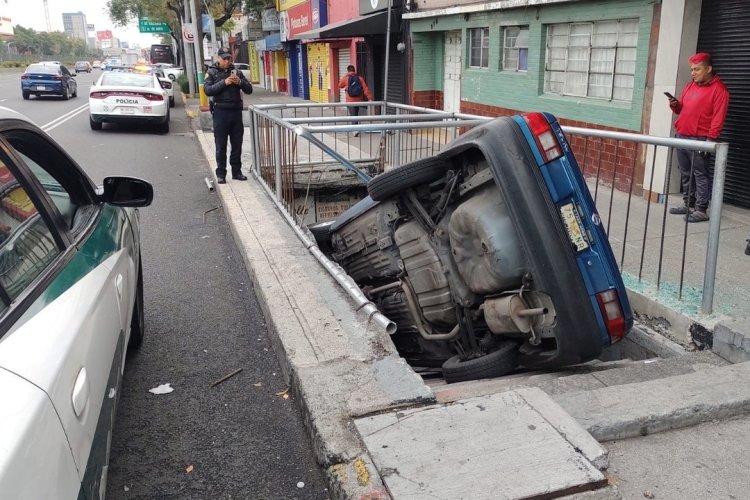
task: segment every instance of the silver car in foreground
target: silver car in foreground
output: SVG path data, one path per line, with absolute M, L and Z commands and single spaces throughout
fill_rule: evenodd
M 0 108 L 0 425 L 0 495 L 3 499 L 102 498 L 105 492 L 110 442 L 127 348 L 140 346 L 144 335 L 143 292 L 138 211 L 134 208 L 150 205 L 154 189 L 147 181 L 125 177 L 106 177 L 102 186 L 97 188 L 71 157 L 28 119 L 6 108 Z

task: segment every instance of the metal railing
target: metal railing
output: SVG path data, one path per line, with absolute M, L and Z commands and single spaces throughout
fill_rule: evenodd
M 695 300 L 693 290 L 700 292 L 700 313 L 711 315 L 713 308 L 720 226 L 728 144 L 563 126 L 596 203 L 628 288 L 654 287 L 658 293 L 669 293 L 683 303 L 686 289 L 690 287 L 690 300 Z M 349 103 L 304 103 L 250 106 L 250 138 L 253 144 L 253 171 L 268 187 L 282 207 L 302 226 L 313 221 L 306 220 L 307 208 L 295 206 L 295 192 L 304 191 L 305 205 L 312 190 L 343 176 L 350 179 L 350 186 L 358 183 L 363 187 L 370 177 L 385 170 L 436 154 L 460 134 L 492 118 L 442 111 L 394 103 L 369 102 L 365 105 Z M 715 154 L 714 180 L 707 233 L 697 230 L 682 217 L 668 216 L 670 196 L 662 187 L 672 185 L 671 168 L 666 168 L 666 179 L 655 180 L 657 163 L 671 165 L 674 148 Z M 352 106 L 366 107 L 368 114 L 349 117 L 347 109 Z M 703 261 L 701 273 L 693 263 Z M 381 114 L 385 105 L 390 114 Z M 668 194 L 653 195 L 663 190 Z

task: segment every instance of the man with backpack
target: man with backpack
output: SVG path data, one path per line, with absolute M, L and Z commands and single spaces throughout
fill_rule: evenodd
M 366 100 L 373 101 L 373 96 L 364 79 L 356 73 L 356 68 L 350 64 L 347 68 L 348 73 L 342 77 L 339 83 L 339 88 L 345 88 L 346 102 L 362 102 Z M 348 112 L 349 116 L 359 116 L 361 106 L 348 106 Z M 359 136 L 358 131 L 353 136 Z

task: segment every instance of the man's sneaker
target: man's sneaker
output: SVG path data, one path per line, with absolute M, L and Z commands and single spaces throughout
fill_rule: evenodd
M 669 209 L 669 213 L 672 214 L 679 215 L 683 215 L 694 212 L 694 208 L 690 207 L 689 209 L 684 205 L 675 207 Z
M 226 178 L 221 176 L 220 176 L 218 177 L 217 178 L 217 183 L 220 184 L 226 184 Z
M 686 216 L 688 222 L 693 223 L 700 222 L 704 222 L 709 220 L 709 216 L 704 212 L 698 211 L 696 210 Z
M 244 175 L 240 173 L 241 174 L 232 175 L 232 179 L 235 180 L 244 181 L 248 179 L 247 176 Z

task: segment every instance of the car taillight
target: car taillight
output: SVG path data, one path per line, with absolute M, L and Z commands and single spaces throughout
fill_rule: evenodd
M 626 325 L 625 320 L 617 291 L 613 289 L 597 293 L 596 298 L 606 326 L 611 342 L 614 343 L 622 339 L 626 333 Z
M 30 77 L 30 75 L 24 73 L 24 74 L 21 75 L 21 79 L 29 79 Z
M 161 101 L 165 100 L 163 96 L 159 94 L 155 94 L 143 93 L 142 96 L 148 100 L 151 101 Z
M 59 75 L 54 75 L 53 77 L 52 75 L 52 79 L 57 80 L 63 80 L 63 77 Z
M 551 126 L 542 113 L 529 113 L 522 116 L 529 127 L 545 163 L 560 157 L 563 155 L 562 150 Z
M 90 94 L 90 98 L 101 99 L 103 99 L 109 96 L 109 93 L 107 92 L 91 92 Z

